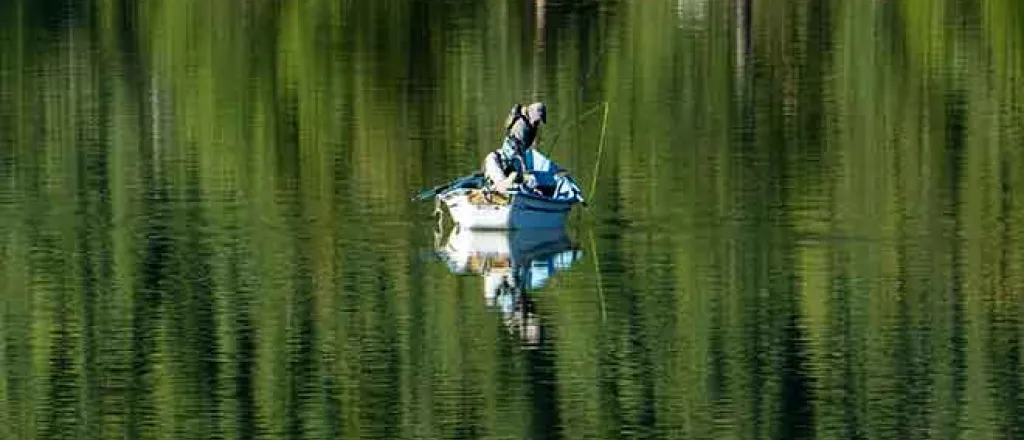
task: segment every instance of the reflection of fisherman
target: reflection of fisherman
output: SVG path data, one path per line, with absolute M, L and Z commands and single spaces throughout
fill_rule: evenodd
M 540 326 L 534 311 L 534 302 L 524 290 L 523 284 L 517 269 L 507 273 L 500 274 L 496 273 L 488 274 L 485 279 L 485 299 L 487 304 L 498 309 L 502 315 L 506 327 L 522 339 L 526 343 L 532 345 L 538 344 L 540 340 Z
M 507 133 L 501 148 L 487 155 L 484 162 L 484 174 L 492 188 L 499 191 L 506 191 L 514 184 L 522 183 L 528 170 L 526 166 L 524 156 L 535 145 L 538 135 L 540 125 L 546 123 L 546 107 L 544 103 L 538 102 L 529 105 L 524 109 L 519 103 L 513 108 L 506 122 Z
M 446 261 L 449 271 L 459 275 L 477 275 L 483 277 L 484 299 L 488 308 L 501 314 L 504 325 L 510 333 L 521 339 L 524 345 L 533 346 L 540 344 L 542 339 L 542 324 L 536 312 L 533 291 L 543 288 L 556 273 L 567 270 L 582 257 L 582 252 L 574 247 L 563 229 L 539 230 L 527 232 L 487 231 L 454 228 L 443 245 L 438 244 L 438 249 Z
M 499 310 L 503 316 L 505 325 L 528 345 L 536 345 L 541 341 L 541 327 L 535 311 L 535 305 L 529 291 L 543 287 L 547 280 L 558 270 L 567 268 L 580 258 L 581 254 L 578 250 L 571 249 L 524 262 L 512 262 L 507 266 L 509 270 L 484 270 L 484 295 L 486 304 Z

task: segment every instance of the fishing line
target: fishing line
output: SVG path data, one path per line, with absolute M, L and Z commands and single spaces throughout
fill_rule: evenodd
M 593 114 L 602 107 L 605 103 L 598 103 L 592 107 L 570 124 L 566 126 L 560 127 L 558 131 L 552 136 L 552 140 L 545 146 L 549 156 L 554 149 L 554 145 L 557 145 L 557 141 L 563 133 L 567 132 L 569 128 L 573 127 L 583 121 L 587 117 Z
M 576 90 L 576 95 L 579 101 L 583 102 L 583 96 L 587 82 L 596 71 L 605 54 L 610 46 L 602 39 L 600 44 L 601 50 L 596 57 L 591 63 L 586 73 L 578 82 L 578 86 Z M 552 145 L 555 139 L 567 129 L 577 124 L 583 119 L 599 109 L 602 104 L 599 102 L 582 115 L 577 117 L 577 120 L 567 127 L 562 127 L 573 115 L 566 115 L 558 122 L 559 130 L 552 138 Z

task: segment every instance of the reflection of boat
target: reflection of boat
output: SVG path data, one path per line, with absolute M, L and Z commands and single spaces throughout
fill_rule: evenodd
M 454 228 L 445 243 L 438 250 L 452 272 L 458 275 L 478 275 L 484 277 L 484 297 L 487 304 L 498 309 L 502 314 L 509 329 L 533 346 L 540 341 L 540 327 L 534 312 L 534 306 L 530 290 L 542 288 L 553 274 L 568 268 L 582 257 L 582 252 L 573 245 L 563 229 L 538 229 L 526 231 L 482 231 L 458 228 Z
M 472 274 L 486 276 L 510 272 L 516 270 L 522 271 L 521 277 L 530 281 L 529 288 L 534 289 L 542 287 L 550 276 L 559 271 L 566 269 L 582 257 L 582 252 L 573 245 L 565 231 L 561 228 L 541 229 L 526 231 L 484 231 L 453 228 L 446 243 L 439 249 L 452 272 L 459 275 Z

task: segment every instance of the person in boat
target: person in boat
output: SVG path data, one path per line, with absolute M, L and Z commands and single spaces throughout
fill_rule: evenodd
M 484 174 L 489 186 L 495 190 L 503 192 L 524 182 L 530 170 L 528 154 L 537 142 L 540 126 L 546 123 L 546 105 L 541 102 L 536 102 L 525 107 L 520 104 L 516 104 L 511 111 L 506 121 L 506 134 L 501 148 L 488 154 L 484 162 Z
M 486 189 L 503 193 L 515 190 L 559 201 L 568 201 L 583 202 L 582 192 L 566 171 L 537 150 L 538 136 L 541 124 L 546 124 L 546 105 L 540 101 L 523 108 L 519 103 L 511 111 L 506 123 L 507 132 L 501 148 L 488 154 L 484 161 L 484 172 Z

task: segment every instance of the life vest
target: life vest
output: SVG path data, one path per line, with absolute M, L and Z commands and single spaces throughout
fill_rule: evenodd
M 514 125 L 520 118 L 526 120 L 526 117 L 523 113 L 522 109 L 522 105 L 517 103 L 513 107 L 510 111 L 508 116 L 506 120 L 506 133 L 508 133 Z
M 507 176 L 513 172 L 517 172 L 516 183 L 521 183 L 524 175 L 525 164 L 522 156 L 526 148 L 531 145 L 536 135 L 535 128 L 530 124 L 521 104 L 516 104 L 510 111 L 505 124 L 506 134 L 505 139 L 501 148 L 497 151 L 492 152 L 494 159 L 500 166 L 503 173 Z M 512 130 L 518 121 L 522 121 L 527 126 L 526 137 L 528 139 L 521 140 L 512 135 Z
M 512 141 L 521 152 L 530 146 L 536 136 L 536 131 L 523 111 L 522 104 L 516 104 L 511 110 L 506 120 L 506 137 Z M 527 128 L 525 135 L 525 139 L 518 139 L 512 135 L 511 131 L 518 121 L 523 121 Z

